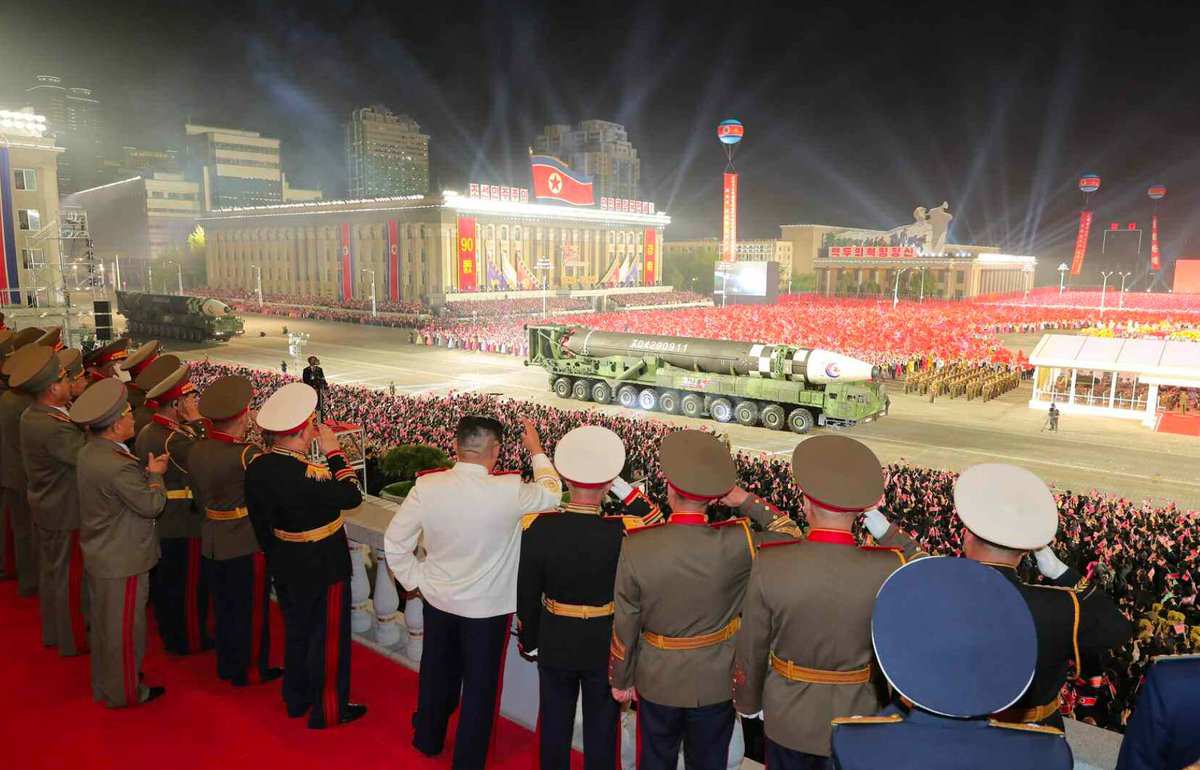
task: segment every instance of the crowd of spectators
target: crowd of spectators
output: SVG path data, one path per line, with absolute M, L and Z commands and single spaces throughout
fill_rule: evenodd
M 1063 690 L 1064 709 L 1073 717 L 1119 730 L 1127 723 L 1147 662 L 1155 655 L 1200 652 L 1200 615 L 1195 607 L 1197 591 L 1193 576 L 1200 551 L 1199 513 L 1167 503 L 1133 500 L 1099 493 L 1064 490 L 1057 493 L 1062 522 L 1053 548 L 1062 558 L 1109 592 L 1138 627 L 1136 638 L 1100 661 L 1084 661 L 1085 670 Z M 519 416 L 534 420 L 549 452 L 564 433 L 581 424 L 600 424 L 613 430 L 623 438 L 629 455 L 626 478 L 643 478 L 648 495 L 665 505 L 665 483 L 657 464 L 657 446 L 674 427 L 649 417 L 608 415 L 595 411 L 570 411 L 473 392 L 436 396 L 391 395 L 359 386 L 332 385 L 329 399 L 331 419 L 364 426 L 369 457 L 401 444 L 427 444 L 452 453 L 455 423 L 465 414 L 486 414 L 500 419 L 513 434 L 505 443 L 498 468 L 530 471 L 528 458 L 518 452 Z M 888 466 L 884 513 L 932 552 L 959 555 L 962 545 L 962 529 L 953 510 L 954 472 L 898 464 Z M 804 523 L 799 494 L 792 482 L 788 461 L 740 451 L 735 455 L 743 485 Z M 197 365 L 196 380 L 200 387 L 223 374 L 238 373 L 253 378 L 259 402 L 294 376 L 204 362 Z M 1022 571 L 1031 583 L 1040 579 L 1031 559 Z
M 1059 291 L 1058 287 L 1042 287 L 1028 292 L 1014 292 L 980 295 L 970 300 L 977 304 L 993 304 L 1013 306 L 1022 305 L 1084 309 L 1098 309 L 1101 301 L 1102 289 L 1097 287 Z M 1105 308 L 1110 311 L 1118 308 L 1151 311 L 1170 314 L 1200 314 L 1200 295 L 1196 294 L 1132 291 L 1120 292 L 1118 288 L 1110 285 L 1104 297 Z
M 615 294 L 608 297 L 608 303 L 618 308 L 633 307 L 666 306 L 707 302 L 711 302 L 711 298 L 690 291 L 674 290 L 668 291 L 645 293 L 633 293 Z
M 441 314 L 455 318 L 466 318 L 486 320 L 517 316 L 522 317 L 531 317 L 540 314 L 543 309 L 543 300 L 540 296 L 508 299 L 492 299 L 472 301 L 446 301 Z M 546 297 L 545 302 L 545 310 L 556 313 L 589 311 L 592 303 L 586 298 L 558 297 Z

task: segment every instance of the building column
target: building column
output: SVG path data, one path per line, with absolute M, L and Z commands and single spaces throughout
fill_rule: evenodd
M 1145 412 L 1145 416 L 1143 420 L 1143 425 L 1153 427 L 1156 419 L 1159 388 L 1159 384 L 1149 384 Z M 1136 392 L 1136 382 L 1135 384 L 1135 394 Z

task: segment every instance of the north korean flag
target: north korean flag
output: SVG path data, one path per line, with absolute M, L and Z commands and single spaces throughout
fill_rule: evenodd
M 595 204 L 592 179 L 572 172 L 559 160 L 550 156 L 536 155 L 530 157 L 534 198 L 559 201 L 577 206 L 590 206 Z

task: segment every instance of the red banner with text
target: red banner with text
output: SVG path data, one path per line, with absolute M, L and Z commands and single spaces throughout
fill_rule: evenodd
M 476 220 L 472 217 L 458 217 L 458 287 L 460 292 L 476 292 L 477 278 Z
M 1071 275 L 1076 276 L 1080 274 L 1086 254 L 1087 246 L 1093 214 L 1090 210 L 1083 210 L 1081 214 L 1071 269 Z
M 721 253 L 721 261 L 736 261 L 737 221 L 738 173 L 726 172 L 724 176 L 723 215 L 723 229 Z
M 339 251 L 341 263 L 341 300 L 347 301 L 353 298 L 353 280 L 351 250 L 351 231 L 349 222 L 341 222 L 339 229 Z
M 1152 233 L 1150 254 L 1151 264 L 1151 269 L 1155 271 L 1161 270 L 1161 258 L 1159 246 L 1158 231 L 1158 222 L 1157 213 L 1152 216 Z
M 644 234 L 643 285 L 654 285 L 656 282 L 658 271 L 657 261 L 658 257 L 657 236 L 657 231 L 653 228 L 645 228 Z
M 393 219 L 388 221 L 387 226 L 387 276 L 388 296 L 390 301 L 398 301 L 400 297 L 400 279 L 398 221 Z

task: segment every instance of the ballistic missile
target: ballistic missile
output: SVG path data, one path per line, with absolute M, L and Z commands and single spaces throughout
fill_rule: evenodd
M 575 355 L 592 357 L 631 356 L 655 356 L 677 368 L 716 374 L 740 375 L 821 384 L 864 381 L 879 377 L 879 369 L 864 361 L 822 349 L 811 349 L 781 344 L 647 335 L 601 331 L 578 326 L 561 342 L 564 348 Z

